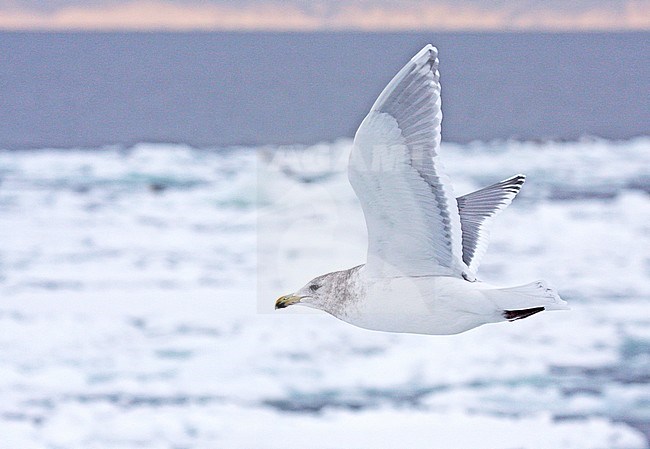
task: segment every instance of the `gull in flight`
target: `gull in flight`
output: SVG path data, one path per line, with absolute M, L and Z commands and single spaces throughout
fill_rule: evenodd
M 346 322 L 363 328 L 382 331 L 424 334 L 457 334 L 487 323 L 519 320 L 545 310 L 567 309 L 566 303 L 544 280 L 502 289 L 477 280 L 476 272 L 487 246 L 489 229 L 494 217 L 510 203 L 523 185 L 525 176 L 518 175 L 458 198 L 454 198 L 450 181 L 444 173 L 439 158 L 441 122 L 442 118 L 437 49 L 428 44 L 404 66 L 383 90 L 356 132 L 348 168 L 349 180 L 362 206 L 368 230 L 367 264 L 315 277 L 296 292 L 279 298 L 274 305 L 277 309 L 299 304 L 322 310 Z

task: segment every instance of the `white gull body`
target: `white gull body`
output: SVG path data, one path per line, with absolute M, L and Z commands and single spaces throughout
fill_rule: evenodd
M 518 320 L 544 310 L 566 309 L 566 303 L 543 281 L 507 288 L 499 288 L 476 280 L 476 272 L 487 246 L 489 228 L 493 218 L 511 202 L 523 184 L 525 176 L 518 175 L 459 198 L 454 197 L 451 184 L 439 160 L 440 128 L 442 119 L 437 50 L 428 44 L 403 67 L 382 92 L 357 131 L 349 164 L 349 179 L 362 205 L 368 231 L 367 264 L 342 271 L 330 273 L 315 278 L 295 293 L 281 297 L 276 302 L 276 308 L 300 304 L 323 310 L 351 324 L 373 330 L 427 334 L 456 334 L 486 323 Z

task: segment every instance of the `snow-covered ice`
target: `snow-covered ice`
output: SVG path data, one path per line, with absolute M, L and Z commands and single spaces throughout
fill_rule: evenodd
M 345 172 L 350 140 L 307 147 L 273 147 L 202 150 L 176 145 L 142 144 L 131 147 L 0 152 L 0 448 L 303 448 L 591 448 L 626 449 L 647 448 L 650 431 L 650 138 L 621 142 L 593 139 L 561 143 L 500 142 L 463 145 L 443 144 L 443 160 L 459 195 L 522 171 L 529 176 L 520 196 L 498 219 L 479 276 L 492 283 L 513 284 L 546 277 L 570 303 L 572 311 L 541 314 L 518 322 L 489 325 L 452 337 L 388 334 L 357 329 L 321 313 L 272 312 L 275 297 L 294 290 L 315 274 L 356 265 L 365 258 L 365 224 Z

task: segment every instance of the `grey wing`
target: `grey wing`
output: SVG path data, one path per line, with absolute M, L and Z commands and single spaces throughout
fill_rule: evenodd
M 349 179 L 362 205 L 368 230 L 368 256 L 367 269 L 385 275 L 440 275 L 463 276 L 469 270 L 462 259 L 461 227 L 457 204 L 448 178 L 444 173 L 438 157 L 442 116 L 437 51 L 433 46 L 427 45 L 397 74 L 380 95 L 356 133 L 349 166 Z
M 457 198 L 457 202 L 459 211 L 462 230 L 463 261 L 469 268 L 472 273 L 476 273 L 482 257 L 487 249 L 490 227 L 493 218 L 510 204 L 521 188 L 525 180 L 525 175 L 518 174 L 510 178 L 468 194 Z

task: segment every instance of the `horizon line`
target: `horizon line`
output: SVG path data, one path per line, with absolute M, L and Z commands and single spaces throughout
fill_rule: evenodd
M 37 34 L 209 34 L 213 33 L 236 34 L 370 34 L 417 34 L 424 33 L 447 34 L 556 34 L 633 34 L 637 33 L 644 34 L 650 33 L 650 28 L 646 29 L 613 28 L 607 29 L 582 29 L 578 30 L 558 29 L 477 29 L 470 28 L 456 29 L 393 29 L 389 30 L 344 28 L 330 29 L 266 29 L 262 28 L 248 29 L 223 29 L 185 28 L 181 29 L 175 28 L 55 28 L 0 28 L 0 33 L 11 34 L 26 34 L 30 33 Z

